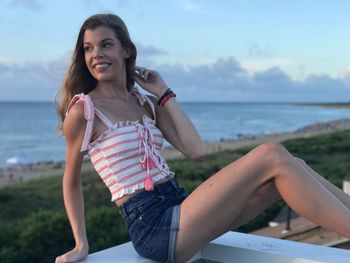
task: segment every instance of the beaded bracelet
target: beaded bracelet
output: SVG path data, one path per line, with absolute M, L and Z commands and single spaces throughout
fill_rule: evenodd
M 173 91 L 172 90 L 168 90 L 162 97 L 159 101 L 158 105 L 161 106 L 165 104 L 165 100 L 166 102 L 169 98 L 168 99 L 169 95 L 173 94 Z
M 172 92 L 173 93 L 168 94 L 167 96 L 163 98 L 159 105 L 160 106 L 164 106 L 165 103 L 172 97 L 176 97 L 176 94 Z
M 159 99 L 157 103 L 158 107 L 159 106 L 161 102 L 168 94 L 173 93 L 169 87 Z
M 170 90 L 170 88 L 168 88 L 158 100 L 157 103 L 158 106 L 160 102 L 166 95 L 167 95 Z

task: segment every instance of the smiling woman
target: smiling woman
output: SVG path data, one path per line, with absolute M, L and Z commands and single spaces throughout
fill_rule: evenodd
M 89 17 L 81 28 L 71 66 L 61 91 L 63 95 L 59 110 L 62 123 L 62 130 L 66 140 L 66 162 L 63 180 L 63 192 L 65 205 L 76 243 L 74 249 L 57 258 L 56 262 L 73 262 L 87 257 L 89 248 L 85 229 L 84 206 L 80 176 L 84 154 L 88 154 L 95 169 L 111 192 L 111 201 L 115 202 L 124 219 L 136 251 L 142 256 L 162 262 L 184 262 L 193 256 L 206 243 L 222 234 L 247 222 L 273 203 L 282 198 L 299 214 L 320 225 L 350 238 L 350 197 L 315 172 L 302 160 L 291 155 L 282 145 L 271 142 L 260 145 L 241 158 L 229 164 L 204 182 L 189 195 L 178 183 L 160 152 L 165 138 L 187 158 L 198 159 L 204 154 L 204 145 L 196 129 L 175 99 L 176 95 L 166 84 L 157 71 L 135 66 L 136 49 L 130 38 L 125 25 L 119 17 L 108 13 Z M 152 96 L 145 96 L 134 85 L 135 81 Z
M 203 145 L 195 128 L 176 102 L 174 93 L 169 89 L 156 71 L 135 66 L 136 49 L 122 20 L 114 15 L 103 14 L 93 16 L 86 20 L 80 31 L 72 62 L 65 81 L 58 95 L 63 94 L 59 110 L 62 122 L 61 129 L 67 141 L 66 166 L 63 181 L 64 198 L 68 216 L 71 223 L 77 246 L 71 251 L 57 258 L 55 262 L 68 262 L 81 259 L 87 256 L 88 246 L 85 228 L 80 180 L 81 165 L 84 153 L 88 153 L 93 165 L 112 194 L 111 200 L 115 202 L 127 224 L 130 220 L 127 211 L 136 204 L 136 196 L 142 198 L 144 208 L 161 197 L 163 210 L 158 213 L 164 219 L 157 224 L 153 224 L 155 214 L 144 217 L 145 221 L 138 222 L 138 227 L 142 227 L 141 223 L 152 222 L 152 228 L 164 230 L 155 235 L 148 235 L 146 230 L 132 231 L 135 226 L 129 229 L 135 248 L 141 255 L 161 261 L 174 262 L 176 235 L 179 222 L 179 204 L 188 194 L 179 186 L 160 152 L 163 145 L 163 135 L 178 149 L 191 158 L 197 158 L 203 151 Z M 163 106 L 173 106 L 173 112 L 181 119 L 184 133 L 188 134 L 193 142 L 187 146 L 177 133 L 168 110 Z M 135 80 L 143 88 L 155 96 L 144 96 L 137 88 L 133 87 Z M 163 239 L 162 245 L 156 249 L 146 243 L 155 244 Z M 144 237 L 138 237 L 140 232 Z M 153 211 L 148 209 L 144 213 Z
M 125 72 L 125 65 L 124 60 L 130 57 L 129 50 L 123 47 L 120 42 L 115 35 L 114 31 L 108 27 L 102 26 L 94 29 L 89 29 L 85 31 L 84 42 L 85 60 L 90 73 L 98 81 L 111 81 L 118 76 L 126 76 L 120 73 Z
M 62 95 L 60 99 L 59 112 L 62 121 L 65 117 L 65 113 L 67 106 L 73 97 L 75 95 L 81 93 L 87 94 L 95 88 L 98 80 L 94 77 L 91 62 L 93 55 L 96 55 L 96 51 L 100 53 L 106 51 L 103 49 L 111 49 L 110 44 L 114 45 L 113 49 L 117 47 L 122 47 L 127 50 L 128 56 L 125 60 L 126 83 L 128 90 L 135 84 L 134 76 L 135 62 L 137 53 L 136 48 L 130 38 L 129 33 L 123 21 L 118 16 L 100 16 L 96 15 L 85 21 L 80 30 L 73 55 L 71 64 L 64 82 L 57 96 Z M 89 41 L 96 41 L 97 35 L 94 39 L 94 34 L 91 33 L 97 29 L 100 38 L 102 33 L 106 33 L 105 38 L 99 39 L 101 43 L 89 43 Z M 88 38 L 92 36 L 92 40 Z

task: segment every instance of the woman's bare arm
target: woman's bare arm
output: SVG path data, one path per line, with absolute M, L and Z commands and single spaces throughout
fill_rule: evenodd
M 158 126 L 167 140 L 177 149 L 187 157 L 193 159 L 198 159 L 202 157 L 205 152 L 203 143 L 198 132 L 191 121 L 183 111 L 180 106 L 176 101 L 175 98 L 171 98 L 166 102 L 164 106 L 157 106 L 156 103 L 159 97 L 163 95 L 166 90 L 167 86 L 157 71 L 151 70 L 141 67 L 135 67 L 134 79 L 141 87 L 156 97 L 150 97 L 156 107 L 157 126 Z
M 84 203 L 81 182 L 81 168 L 83 159 L 83 155 L 80 150 L 84 136 L 86 125 L 86 121 L 84 118 L 84 105 L 82 101 L 78 101 L 71 109 L 63 124 L 63 132 L 66 139 L 66 165 L 63 180 L 63 187 L 64 201 L 67 213 L 72 229 L 77 248 L 88 248 L 88 244 L 85 225 L 84 210 Z
M 156 104 L 157 100 L 155 97 L 151 97 L 153 102 L 156 107 L 156 111 L 157 125 L 161 130 L 166 140 L 167 140 L 177 149 L 187 157 L 191 159 L 197 159 L 201 158 L 204 154 L 204 144 L 201 139 L 199 134 L 195 127 L 191 121 L 174 98 L 170 98 L 163 107 L 157 106 Z

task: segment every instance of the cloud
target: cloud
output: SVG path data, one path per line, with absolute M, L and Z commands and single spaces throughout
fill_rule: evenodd
M 163 50 L 150 46 L 145 46 L 138 44 L 139 55 L 138 60 L 138 65 L 142 65 L 158 71 L 166 82 L 178 95 L 179 101 L 257 101 L 264 102 L 273 101 L 277 102 L 350 101 L 350 83 L 343 78 L 336 78 L 326 75 L 310 75 L 300 80 L 294 80 L 280 67 L 276 66 L 263 70 L 251 72 L 233 57 L 221 58 L 210 64 L 192 65 L 157 63 L 155 57 L 167 54 Z M 28 62 L 22 65 L 9 64 L 0 62 L 0 91 L 2 95 L 1 100 L 51 100 L 61 84 L 69 64 L 71 52 L 67 53 L 59 59 L 45 63 Z
M 153 46 L 146 46 L 140 43 L 136 43 L 138 55 L 140 57 L 148 57 L 146 58 L 162 55 L 166 55 L 167 53 L 167 52 L 163 50 Z
M 140 43 L 135 43 L 137 48 L 137 58 L 136 65 L 152 68 L 156 68 L 157 66 L 154 59 L 159 56 L 162 56 L 167 54 L 167 52 L 163 50 L 153 46 L 146 46 Z
M 16 61 L 16 59 L 6 54 L 4 54 L 0 53 L 0 63 L 8 63 L 12 61 L 12 62 L 15 61 Z
M 274 58 L 261 58 L 259 59 L 243 60 L 240 62 L 244 68 L 250 72 L 253 72 L 262 71 L 268 68 L 272 68 L 276 67 L 280 68 L 289 67 L 293 65 L 297 62 L 291 59 L 281 58 L 278 59 Z
M 0 79 L 1 83 L 0 88 L 0 92 L 2 95 L 1 100 L 24 101 L 53 101 L 53 96 L 61 84 L 68 65 L 67 56 L 65 55 L 60 59 L 55 61 L 51 61 L 47 63 L 27 62 L 22 65 L 0 63 Z
M 294 102 L 301 101 L 305 102 L 332 101 L 350 101 L 350 86 L 341 79 L 337 79 L 326 75 L 311 75 L 307 77 L 302 81 L 298 81 L 294 80 L 279 67 L 275 67 L 250 74 L 232 57 L 224 59 L 220 59 L 210 65 L 202 65 L 187 67 L 180 65 L 159 65 L 160 71 L 166 80 L 169 86 L 174 88 L 180 94 L 179 98 L 188 101 L 257 101 Z
M 278 67 L 274 67 L 264 71 L 256 72 L 252 77 L 253 82 L 255 87 L 260 90 L 273 90 L 278 89 L 293 88 L 297 88 L 298 84 L 298 83 L 293 81 L 288 75 L 279 68 Z
M 349 66 L 345 68 L 340 70 L 338 73 L 338 77 L 350 85 L 350 66 Z

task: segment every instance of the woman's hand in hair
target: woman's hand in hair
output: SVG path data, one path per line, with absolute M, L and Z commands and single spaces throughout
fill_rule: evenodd
M 147 69 L 143 67 L 135 67 L 135 71 L 134 78 L 137 83 L 145 90 L 158 98 L 160 98 L 165 92 L 167 88 L 166 84 L 158 72 L 153 70 Z

